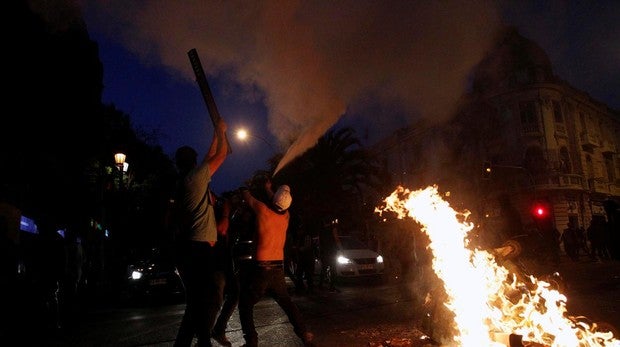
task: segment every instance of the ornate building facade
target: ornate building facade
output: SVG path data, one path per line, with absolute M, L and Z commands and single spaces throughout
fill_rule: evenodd
M 402 129 L 375 145 L 373 149 L 383 162 L 395 181 L 411 189 L 417 189 L 429 184 L 435 184 L 452 194 L 455 203 L 475 212 L 489 228 L 514 235 L 524 232 L 536 222 L 530 210 L 539 203 L 547 207 L 550 224 L 562 232 L 570 220 L 586 230 L 593 219 L 610 219 L 620 200 L 620 111 L 612 109 L 554 75 L 547 54 L 534 43 L 521 36 L 513 29 L 507 29 L 493 51 L 476 67 L 471 89 L 463 99 L 458 112 L 449 122 L 438 124 L 422 121 Z M 484 172 L 487 165 L 490 171 Z

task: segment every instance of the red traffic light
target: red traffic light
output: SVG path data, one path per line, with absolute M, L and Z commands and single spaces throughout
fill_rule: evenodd
M 533 209 L 533 213 L 536 218 L 541 218 L 539 219 L 545 218 L 548 216 L 549 212 L 547 206 L 546 206 L 542 204 L 536 204 Z

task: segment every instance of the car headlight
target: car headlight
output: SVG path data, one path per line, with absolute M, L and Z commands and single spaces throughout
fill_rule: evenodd
M 340 264 L 348 264 L 352 263 L 351 260 L 346 257 L 342 256 L 338 256 L 337 261 Z
M 143 273 L 140 271 L 133 270 L 131 274 L 131 279 L 135 280 L 139 280 L 141 277 L 142 279 Z
M 383 263 L 383 257 L 380 255 L 379 254 L 376 258 L 377 263 Z

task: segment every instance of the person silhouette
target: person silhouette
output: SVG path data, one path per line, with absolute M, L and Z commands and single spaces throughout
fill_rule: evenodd
M 174 343 L 174 347 L 189 347 L 197 334 L 199 347 L 211 346 L 211 333 L 222 303 L 225 283 L 225 274 L 219 263 L 215 247 L 217 240 L 217 229 L 213 197 L 210 193 L 209 185 L 213 176 L 227 157 L 228 147 L 225 134 L 227 127 L 222 118 L 215 123 L 215 132 L 208 152 L 199 164 L 197 158 L 197 153 L 191 146 L 182 146 L 175 152 L 175 162 L 180 174 L 173 214 L 177 233 L 176 237 L 177 267 L 185 287 L 186 297 L 185 312 Z
M 216 244 L 216 251 L 219 263 L 225 275 L 224 300 L 218 316 L 212 331 L 212 338 L 222 345 L 230 347 L 232 344 L 228 339 L 226 335 L 227 324 L 238 305 L 240 291 L 237 275 L 235 271 L 232 251 L 233 241 L 230 234 L 230 223 L 232 204 L 230 198 L 232 193 L 228 192 L 219 197 L 215 198 L 215 214 L 217 222 L 218 240 Z
M 319 287 L 322 288 L 324 282 L 327 282 L 329 291 L 336 292 L 339 290 L 335 287 L 336 275 L 336 266 L 338 246 L 337 223 L 331 223 L 325 226 L 320 230 L 319 239 L 319 251 L 321 263 L 321 269 L 319 281 Z
M 258 335 L 254 324 L 253 307 L 266 293 L 270 294 L 284 311 L 293 327 L 296 335 L 301 339 L 305 346 L 313 346 L 314 335 L 309 331 L 299 310 L 290 298 L 285 281 L 284 260 L 284 249 L 290 217 L 288 209 L 292 201 L 290 189 L 287 185 L 281 185 L 274 195 L 271 189 L 271 181 L 267 180 L 264 187 L 270 200 L 266 203 L 256 199 L 247 189 L 241 189 L 244 199 L 256 214 L 256 224 L 257 240 L 255 269 L 250 277 L 246 278 L 247 282 L 241 296 L 239 306 L 239 314 L 245 341 L 245 346 L 254 347 L 258 346 Z

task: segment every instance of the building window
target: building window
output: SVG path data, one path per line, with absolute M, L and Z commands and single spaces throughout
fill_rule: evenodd
M 522 127 L 524 131 L 529 132 L 539 131 L 538 124 L 538 120 L 536 114 L 535 104 L 534 101 L 528 101 L 526 102 L 519 102 L 519 108 L 520 116 Z
M 604 155 L 604 158 L 605 164 L 608 180 L 608 182 L 614 182 L 615 180 L 615 166 L 612 154 L 608 153 Z
M 554 118 L 555 123 L 564 123 L 564 121 L 561 106 L 559 101 L 555 100 L 552 101 L 553 106 L 553 110 Z
M 585 113 L 581 112 L 579 112 L 579 117 L 581 128 L 582 131 L 586 131 L 587 129 L 586 117 Z
M 572 166 L 568 150 L 566 147 L 561 147 L 559 152 L 560 168 L 560 172 L 565 173 L 572 173 Z
M 589 154 L 587 155 L 586 156 L 586 174 L 588 179 L 591 179 L 595 177 L 594 174 L 594 168 L 591 156 Z
M 541 148 L 537 146 L 528 147 L 525 153 L 523 165 L 530 174 L 535 177 L 541 175 L 545 173 L 547 167 L 545 158 L 543 152 Z

